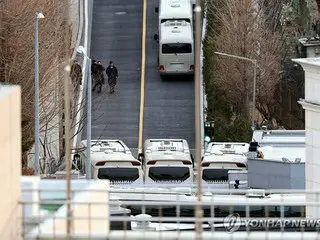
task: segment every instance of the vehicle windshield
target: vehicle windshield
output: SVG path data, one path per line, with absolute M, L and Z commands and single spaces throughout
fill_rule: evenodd
M 171 167 L 153 167 L 149 168 L 149 177 L 154 181 L 183 181 L 187 180 L 190 176 L 190 169 L 187 167 L 175 167 L 169 166 Z
M 169 44 L 162 44 L 162 54 L 183 54 L 192 53 L 192 45 L 189 43 L 171 43 Z
M 204 169 L 202 175 L 202 179 L 205 181 L 228 181 L 228 171 L 231 169 Z
M 112 182 L 116 182 L 121 181 L 126 182 L 131 182 L 136 181 L 139 177 L 139 170 L 136 168 L 100 168 L 98 171 L 98 179 L 107 179 L 111 181 Z

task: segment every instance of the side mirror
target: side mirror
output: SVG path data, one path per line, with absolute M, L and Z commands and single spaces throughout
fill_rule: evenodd
M 159 35 L 157 34 L 154 35 L 154 40 L 157 41 L 159 40 Z
M 155 9 L 155 13 L 158 13 L 159 12 L 159 8 L 157 6 Z

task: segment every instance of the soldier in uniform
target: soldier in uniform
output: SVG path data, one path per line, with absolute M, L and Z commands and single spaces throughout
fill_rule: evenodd
M 92 73 L 94 85 L 92 91 L 96 91 L 95 90 L 98 86 L 98 93 L 100 93 L 102 88 L 102 86 L 104 83 L 104 73 L 105 69 L 101 62 L 102 61 L 94 61 L 92 65 Z
M 111 62 L 110 60 L 109 65 L 106 70 L 106 73 L 108 77 L 108 84 L 110 89 L 110 93 L 114 93 L 114 89 L 117 83 L 118 75 L 118 71 L 116 67 L 114 65 L 112 61 Z

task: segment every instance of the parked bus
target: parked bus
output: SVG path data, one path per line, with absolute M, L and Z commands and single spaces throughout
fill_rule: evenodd
M 183 20 L 177 20 L 173 21 L 166 21 L 160 25 L 160 35 L 155 34 L 154 39 L 159 41 L 159 51 L 158 55 L 159 71 L 160 75 L 177 75 L 194 74 L 194 40 L 192 31 L 191 24 Z
M 300 218 L 304 218 L 306 215 L 305 211 L 306 203 L 306 199 L 305 194 L 297 194 L 293 193 L 289 194 L 275 194 L 265 195 L 260 191 L 256 193 L 241 194 L 215 194 L 202 196 L 202 207 L 205 218 L 224 218 L 231 214 L 238 214 L 239 217 L 245 218 L 248 210 L 249 218 L 262 218 L 266 217 L 273 218 L 280 218 L 283 212 L 283 217 Z M 127 203 L 122 207 L 130 208 L 132 215 L 141 214 L 144 208 L 146 214 L 149 214 L 154 217 L 164 216 L 165 217 L 195 217 L 195 207 L 197 203 L 197 196 L 189 196 L 182 193 L 178 194 L 173 189 L 171 194 L 166 188 L 161 195 L 160 192 L 161 188 L 153 194 L 151 193 L 141 193 L 141 189 L 134 193 L 134 191 L 117 193 L 111 193 L 111 196 L 116 195 L 120 201 L 126 201 Z M 135 201 L 147 201 L 140 205 Z M 130 201 L 135 202 L 131 206 Z M 162 206 L 160 202 L 166 203 Z M 174 222 L 174 218 L 171 221 Z
M 208 145 L 203 158 L 201 165 L 201 176 L 203 184 L 214 184 L 215 187 L 224 188 L 229 188 L 229 171 L 242 170 L 246 170 L 247 162 L 247 154 L 249 147 L 249 143 L 229 142 L 213 142 Z
M 91 161 L 90 165 L 91 177 L 93 179 L 106 179 L 110 180 L 111 184 L 134 183 L 143 183 L 143 172 L 141 162 L 134 158 L 129 148 L 120 140 L 91 140 Z M 79 166 L 80 170 L 83 172 L 87 172 L 87 169 L 85 169 L 85 162 L 87 161 L 87 157 L 86 150 L 77 155 L 76 159 L 74 164 Z M 81 148 L 86 149 L 87 147 L 87 141 L 84 139 L 81 143 Z
M 183 139 L 149 139 L 145 141 L 144 146 L 143 154 L 141 156 L 140 154 L 144 167 L 145 184 L 156 183 L 176 183 L 178 182 L 192 184 L 194 177 L 193 164 L 193 160 L 191 155 L 187 141 Z
M 160 0 L 159 3 L 159 7 L 156 7 L 155 10 L 156 13 L 159 13 L 159 26 L 163 23 L 167 21 L 176 20 L 183 20 L 191 24 L 192 29 L 193 27 L 193 7 L 194 5 L 191 0 Z

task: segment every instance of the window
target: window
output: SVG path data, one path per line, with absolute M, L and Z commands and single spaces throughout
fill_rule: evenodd
M 122 181 L 131 182 L 136 181 L 139 177 L 139 170 L 136 168 L 100 168 L 98 172 L 98 179 L 107 179 L 111 181 L 112 182 Z
M 280 210 L 280 206 L 257 206 L 249 205 L 249 214 L 251 218 L 262 218 L 266 217 L 273 218 L 279 218 L 281 215 Z M 215 205 L 214 216 L 217 217 L 224 217 L 230 214 L 236 213 L 240 215 L 240 217 L 246 217 L 246 207 L 245 205 L 233 206 L 221 206 Z M 294 218 L 305 217 L 305 207 L 301 206 L 284 206 L 284 217 L 290 217 Z M 205 206 L 203 207 L 204 213 L 204 217 L 210 217 L 212 214 L 212 210 L 210 206 Z
M 207 182 L 214 181 L 228 181 L 228 173 L 229 169 L 207 169 L 203 170 L 202 179 L 205 181 L 209 181 Z
M 174 43 L 170 44 L 162 44 L 162 53 L 165 54 L 181 54 L 192 53 L 192 45 L 188 43 Z
M 186 18 L 184 19 L 161 19 L 161 23 L 163 23 L 167 21 L 186 21 L 188 23 L 192 22 L 190 20 L 190 18 Z
M 283 206 L 284 216 L 285 217 L 305 217 L 305 207 L 301 206 Z M 281 206 L 269 206 L 265 207 L 266 211 L 265 209 L 266 215 L 268 215 L 270 217 L 281 217 L 281 210 L 282 212 Z
M 145 206 L 145 213 L 155 217 L 161 216 L 166 217 L 173 217 L 177 216 L 177 214 L 181 217 L 194 217 L 195 211 L 195 206 L 186 205 L 178 207 L 174 204 L 172 205 L 158 206 L 145 204 L 144 207 L 141 205 L 137 205 L 125 206 L 131 210 L 133 215 L 137 215 L 142 213 Z M 232 206 L 213 205 L 209 206 L 207 204 L 203 206 L 203 217 L 208 218 L 215 217 L 220 218 L 224 218 L 230 214 L 236 213 L 240 215 L 241 219 L 246 217 L 246 205 Z M 293 206 L 287 207 L 287 205 L 284 209 L 284 217 L 294 217 L 298 218 L 300 217 L 304 217 L 305 210 L 305 206 Z M 262 218 L 266 217 L 273 218 L 276 216 L 271 216 L 266 214 L 266 206 L 249 206 L 250 212 L 249 214 L 250 218 Z M 274 209 L 277 206 L 268 206 Z M 278 217 L 280 217 L 280 212 L 278 212 Z M 215 223 L 218 223 L 217 219 Z M 171 221 L 174 222 L 175 220 Z M 180 222 L 183 223 L 183 221 Z
M 187 180 L 190 176 L 190 169 L 187 167 L 174 167 L 170 166 L 172 167 L 150 167 L 149 170 L 149 177 L 154 181 L 183 181 Z

